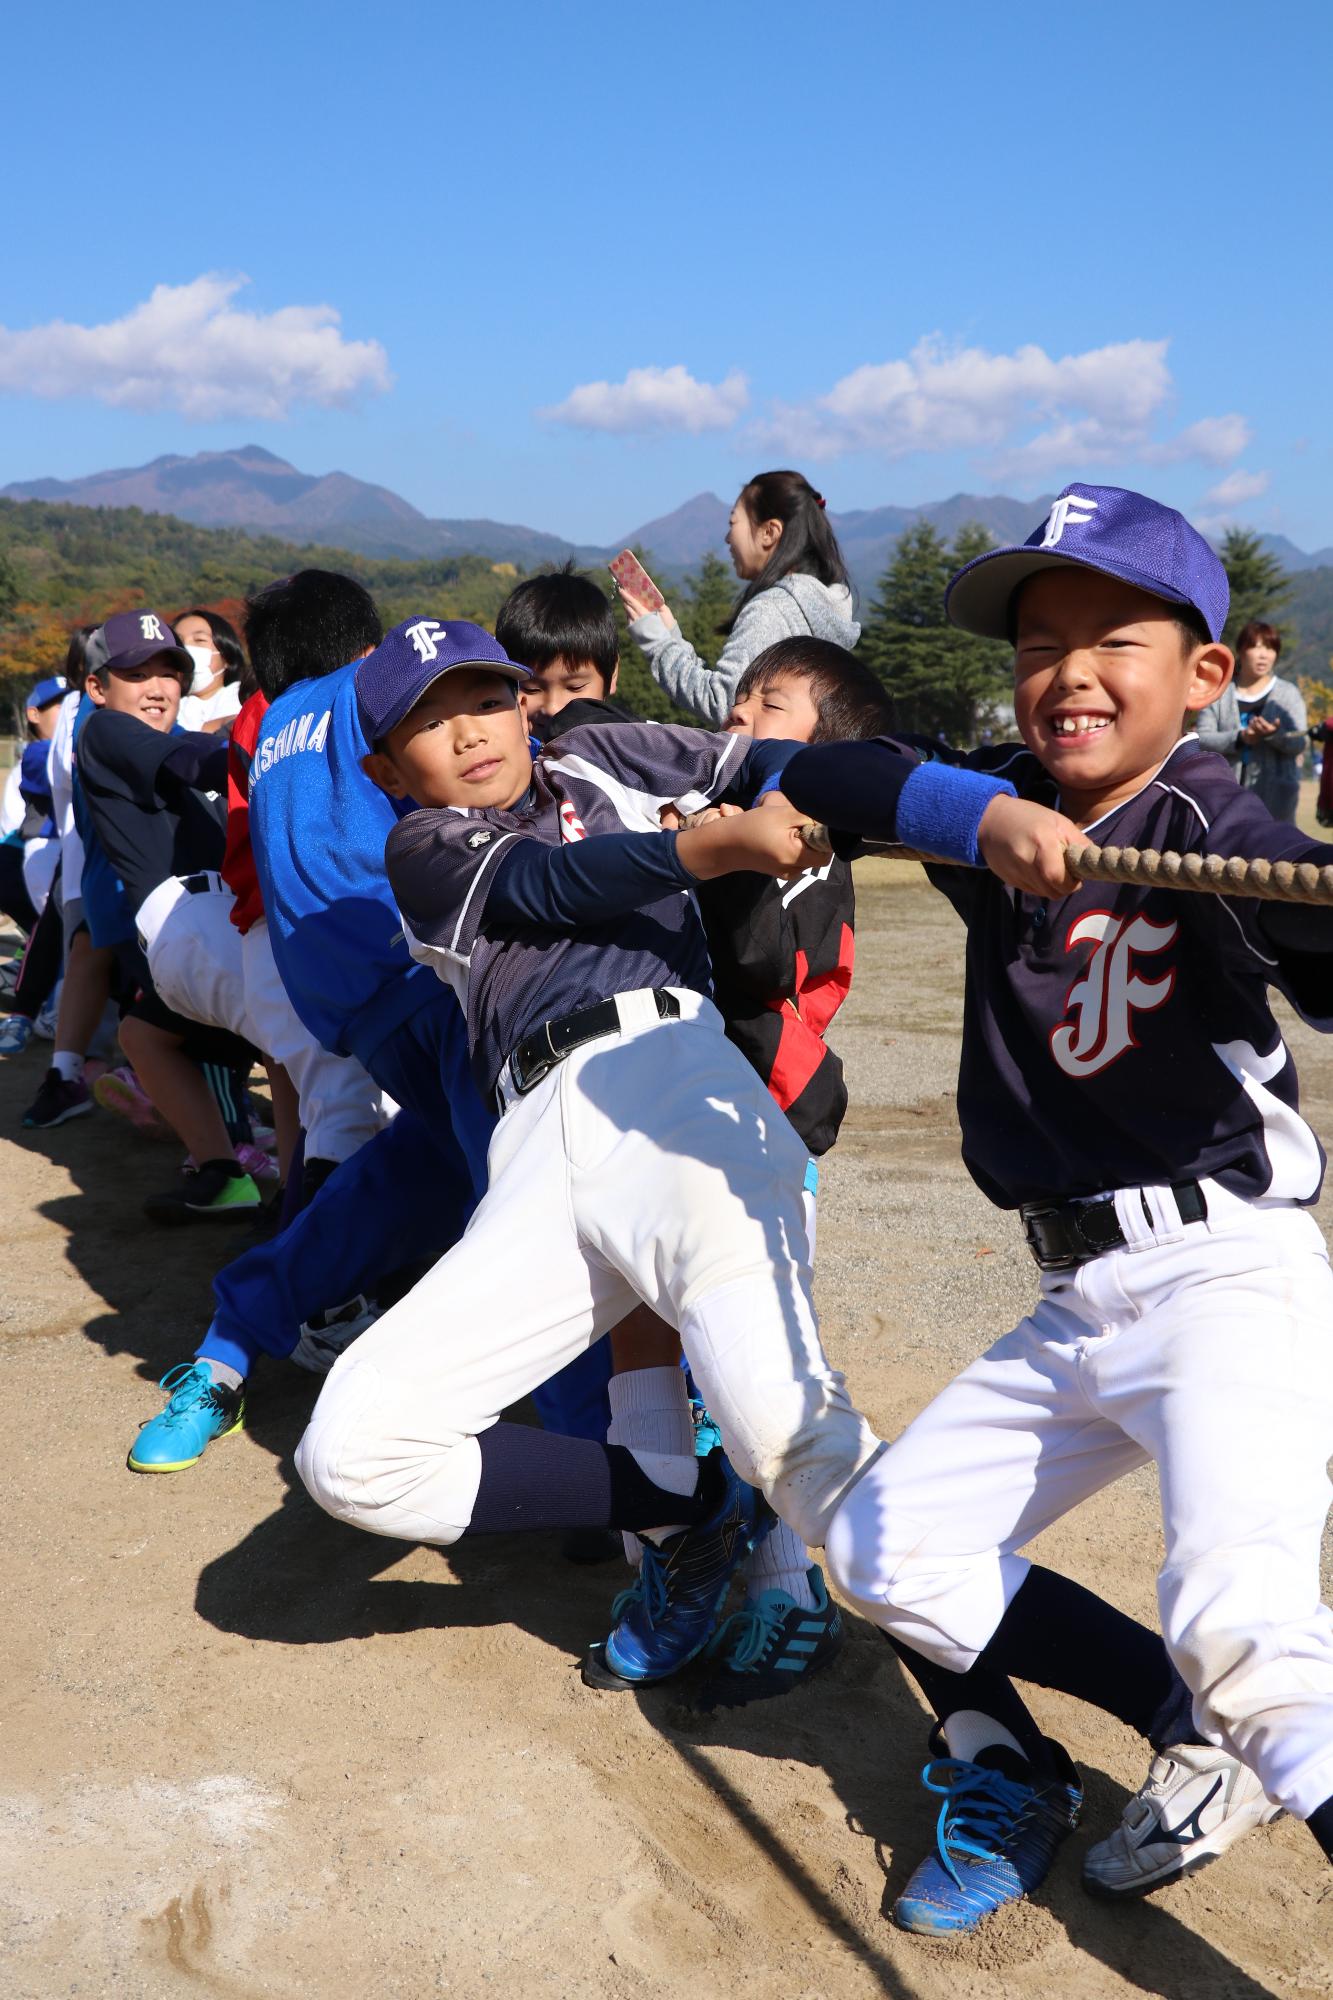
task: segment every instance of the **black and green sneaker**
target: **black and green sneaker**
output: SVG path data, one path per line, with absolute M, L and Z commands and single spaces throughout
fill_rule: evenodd
M 162 1194 L 149 1197 L 143 1204 L 144 1214 L 156 1222 L 173 1225 L 195 1222 L 239 1220 L 251 1216 L 262 1207 L 262 1196 L 254 1179 L 233 1160 L 220 1158 L 184 1170 L 176 1186 Z

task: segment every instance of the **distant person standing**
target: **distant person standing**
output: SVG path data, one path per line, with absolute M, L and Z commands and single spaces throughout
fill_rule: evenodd
M 1254 789 L 1275 818 L 1294 823 L 1299 797 L 1300 761 L 1308 745 L 1306 704 L 1296 685 L 1275 673 L 1282 645 L 1280 632 L 1270 623 L 1254 620 L 1245 626 L 1237 639 L 1235 681 L 1220 698 L 1199 715 L 1197 728 L 1200 744 L 1227 757 L 1242 788 Z
M 622 588 L 631 634 L 644 653 L 653 678 L 679 707 L 712 724 L 722 724 L 731 712 L 736 689 L 746 668 L 759 654 L 782 639 L 815 637 L 851 650 L 860 636 L 845 564 L 825 512 L 825 500 L 798 471 L 778 470 L 759 474 L 745 485 L 732 508 L 726 539 L 736 573 L 746 586 L 724 631 L 728 637 L 716 667 L 710 669 L 684 637 L 668 607 L 657 613 Z

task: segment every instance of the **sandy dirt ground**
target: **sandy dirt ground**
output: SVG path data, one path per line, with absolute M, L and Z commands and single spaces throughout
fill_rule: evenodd
M 576 1665 L 623 1574 L 567 1565 L 551 1537 L 479 1542 L 450 1554 L 379 1541 L 328 1521 L 293 1485 L 292 1456 L 316 1384 L 275 1366 L 255 1378 L 248 1429 L 175 1478 L 133 1477 L 123 1462 L 137 1425 L 160 1405 L 155 1378 L 190 1352 L 208 1317 L 208 1276 L 239 1240 L 155 1231 L 137 1210 L 175 1162 L 105 1113 L 42 1136 L 16 1124 L 43 1067 L 41 1045 L 0 1067 L 0 1342 L 5 1404 L 0 1642 L 0 1989 L 7 1995 L 425 1996 L 430 1995 L 706 1996 L 1033 2000 L 1168 1994 L 1174 2000 L 1295 2000 L 1333 1993 L 1333 1881 L 1301 1826 L 1281 1821 L 1190 1882 L 1145 1904 L 1107 1910 L 1080 1892 L 1079 1857 L 1143 1778 L 1146 1751 L 1128 1731 L 1062 1698 L 1033 1694 L 1043 1725 L 1070 1745 L 1087 1778 L 1086 1818 L 1039 1896 L 963 1944 L 930 1947 L 893 1931 L 886 1911 L 931 1837 L 932 1807 L 918 1783 L 927 1722 L 881 1638 L 857 1620 L 837 1666 L 806 1690 L 718 1723 L 691 1720 L 681 1689 L 598 1696 L 581 1687 Z M 820 1290 L 828 1343 L 876 1425 L 891 1436 L 934 1389 L 1026 1308 L 1034 1277 L 1013 1223 L 988 1207 L 961 1170 L 953 1114 L 961 932 L 915 870 L 875 863 L 862 884 L 859 977 L 839 1033 L 854 1106 L 820 1193 Z M 1044 1537 L 1039 1553 L 1151 1621 L 1160 1544 L 1153 1476 L 1139 1473 Z M 1333 1062 L 1299 1026 L 1292 1031 L 1315 1123 L 1333 1132 Z

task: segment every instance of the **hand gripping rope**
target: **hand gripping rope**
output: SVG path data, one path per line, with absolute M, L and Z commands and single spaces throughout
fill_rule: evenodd
M 1333 865 L 1189 853 L 1071 843 L 1064 849 L 1069 870 L 1077 879 L 1301 904 L 1333 905 Z M 863 842 L 862 852 L 892 858 L 959 866 L 899 844 Z M 833 852 L 827 827 L 811 821 L 802 828 L 802 840 L 814 852 L 826 857 Z

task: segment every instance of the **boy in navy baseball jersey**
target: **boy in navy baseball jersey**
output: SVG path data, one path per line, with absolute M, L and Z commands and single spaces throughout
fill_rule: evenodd
M 1326 1853 L 1333 1852 L 1333 1614 L 1319 1602 L 1319 1551 L 1333 1441 L 1333 1277 L 1310 1207 L 1322 1186 L 1323 1151 L 1300 1114 L 1294 1067 L 1268 1003 L 1271 985 L 1318 1027 L 1333 1027 L 1333 918 L 1324 910 L 1074 881 L 1058 840 L 1036 860 L 1040 894 L 1013 894 L 981 871 L 929 869 L 967 925 L 967 992 L 958 1099 L 965 1163 L 996 1204 L 1019 1211 L 1042 1278 L 1038 1308 L 932 1402 L 859 1483 L 829 1527 L 829 1571 L 872 1619 L 944 1669 L 1010 1671 L 1109 1705 L 1103 1654 L 1082 1614 L 1053 1632 L 1051 1584 L 1018 1550 L 1083 1498 L 1152 1458 L 1160 1472 L 1166 1554 L 1157 1589 L 1166 1644 L 1193 1696 L 1195 1727 L 1166 1742 L 1119 1829 L 1086 1857 L 1086 1885 L 1109 1896 L 1138 1894 L 1202 1862 L 1280 1806 L 1306 1821 Z M 1015 643 L 1015 709 L 1024 747 L 976 752 L 967 765 L 1008 775 L 1021 797 L 1056 804 L 1099 844 L 1328 863 L 1333 851 L 1273 818 L 1192 735 L 1191 720 L 1229 681 L 1226 577 L 1215 554 L 1178 513 L 1120 488 L 1069 488 L 1025 545 L 987 552 L 955 576 L 946 601 L 955 624 Z M 945 1676 L 922 1679 L 946 1724 L 925 1782 L 945 1797 L 938 1853 L 922 1864 L 895 1908 L 897 1921 L 921 1932 L 963 1929 L 1039 1881 L 1078 1808 L 1077 1785 L 1025 1762 L 1013 1731 L 969 1727 L 966 1748 L 950 1739 Z M 783 776 L 793 802 L 833 825 L 872 837 L 902 837 L 901 790 L 922 750 L 889 740 L 801 752 Z
M 388 838 L 387 863 L 412 953 L 452 985 L 465 1006 L 474 1080 L 501 1113 L 488 1158 L 488 1188 L 462 1241 L 333 1368 L 296 1457 L 306 1487 L 330 1513 L 379 1533 L 448 1545 L 463 1533 L 598 1524 L 647 1534 L 663 1547 L 659 1596 L 640 1605 L 636 1635 L 650 1639 L 654 1617 L 691 1618 L 702 1647 L 735 1565 L 764 1529 L 763 1495 L 812 1544 L 879 1446 L 819 1348 L 802 1195 L 807 1151 L 724 1030 L 711 1001 L 706 940 L 690 893 L 695 881 L 741 868 L 777 876 L 803 873 L 796 816 L 781 801 L 680 834 L 658 831 L 665 806 L 689 813 L 729 794 L 742 804 L 781 769 L 793 746 L 649 725 L 572 731 L 532 762 L 515 690 L 524 676 L 492 641 L 462 652 L 442 634 L 429 662 L 411 647 L 410 624 L 397 628 L 357 672 L 369 770 L 394 796 L 418 802 Z M 714 1452 L 703 1462 L 554 1436 L 498 1421 L 502 1411 L 620 1321 L 640 1298 L 675 1326 L 738 1477 Z M 984 851 L 1025 881 L 1037 846 L 1060 821 L 1011 797 L 1006 784 L 959 771 L 903 795 L 929 790 L 921 833 L 960 858 Z

